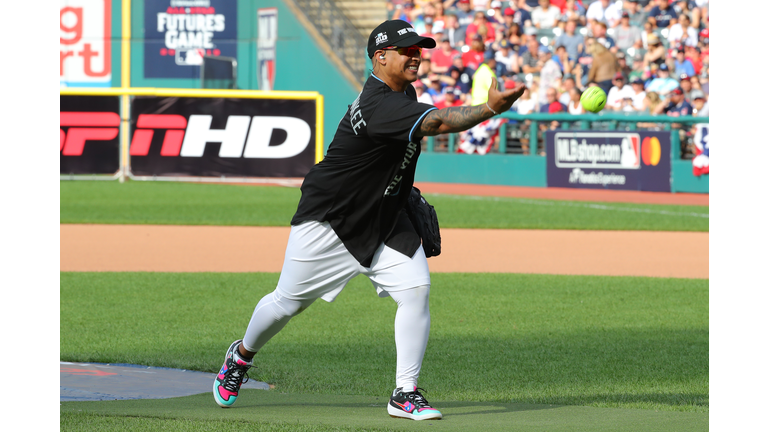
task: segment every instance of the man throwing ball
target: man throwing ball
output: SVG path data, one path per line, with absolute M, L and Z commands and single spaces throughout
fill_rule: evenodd
M 442 419 L 442 414 L 427 402 L 417 385 L 430 330 L 429 295 L 431 282 L 426 257 L 417 234 L 404 209 L 412 187 L 422 137 L 462 131 L 509 109 L 525 90 L 524 85 L 502 92 L 491 86 L 486 104 L 439 109 L 418 102 L 412 82 L 416 81 L 423 48 L 434 48 L 436 44 L 432 38 L 419 36 L 411 25 L 401 19 L 382 22 L 368 38 L 367 54 L 373 60 L 373 72 L 341 121 L 324 159 L 310 170 L 301 187 L 302 195 L 293 218 L 282 271 L 276 289 L 258 302 L 243 338 L 231 343 L 213 387 L 214 400 L 224 408 L 234 403 L 247 372 L 253 365 L 254 355 L 293 318 L 319 298 L 332 303 L 351 279 L 360 274 L 368 276 L 380 297 L 390 297 L 396 302 L 395 337 L 397 355 L 395 384 L 387 409 L 390 416 L 415 420 Z

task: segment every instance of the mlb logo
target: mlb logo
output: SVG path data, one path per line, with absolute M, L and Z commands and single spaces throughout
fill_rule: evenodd
M 622 168 L 639 168 L 640 156 L 640 144 L 638 135 L 630 135 L 622 139 L 621 146 L 621 158 L 620 163 Z
M 205 54 L 205 50 L 201 48 L 196 48 L 194 49 L 186 49 L 176 50 L 175 61 L 177 65 L 188 65 L 195 66 L 202 65 L 203 61 L 203 57 Z
M 388 41 L 388 38 L 386 33 L 384 32 L 377 34 L 375 40 L 376 45 L 379 45 L 384 43 Z

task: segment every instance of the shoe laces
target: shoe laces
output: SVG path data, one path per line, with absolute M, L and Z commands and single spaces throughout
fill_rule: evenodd
M 233 361 L 225 375 L 224 383 L 222 386 L 226 389 L 233 392 L 237 392 L 241 384 L 248 382 L 249 378 L 247 371 L 251 367 L 247 366 L 242 366 Z
M 420 408 L 431 408 L 428 402 L 424 397 L 419 391 L 420 390 L 426 391 L 425 389 L 416 387 L 413 392 L 405 393 L 406 398 L 416 405 Z

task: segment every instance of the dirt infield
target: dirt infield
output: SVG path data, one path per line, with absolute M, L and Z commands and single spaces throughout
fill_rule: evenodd
M 588 231 L 544 230 L 443 229 L 443 254 L 428 260 L 432 272 L 499 272 L 586 275 L 621 275 L 692 278 L 708 278 L 709 234 L 696 232 Z M 61 255 L 61 271 L 155 271 L 190 272 L 280 272 L 289 231 L 288 227 L 232 227 L 133 225 L 68 225 L 60 225 Z
M 709 278 L 709 233 L 690 232 L 528 230 L 442 229 L 443 254 L 428 260 L 432 272 L 491 272 L 703 278 Z M 60 271 L 272 272 L 280 272 L 290 228 L 126 225 L 60 225 Z M 520 187 L 417 182 L 416 186 L 427 193 L 580 201 L 688 205 L 709 205 L 709 194 L 682 194 L 584 189 Z M 283 179 L 277 186 L 299 187 L 302 179 Z

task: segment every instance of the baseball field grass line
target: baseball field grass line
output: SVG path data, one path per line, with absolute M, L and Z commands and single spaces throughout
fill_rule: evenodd
M 201 431 L 237 431 L 248 430 L 271 431 L 408 431 L 434 430 L 467 432 L 472 431 L 538 432 L 621 431 L 644 432 L 669 431 L 679 432 L 708 430 L 708 413 L 658 412 L 650 410 L 614 409 L 572 406 L 543 405 L 487 402 L 433 401 L 444 411 L 444 420 L 415 422 L 389 418 L 386 411 L 387 398 L 351 395 L 329 397 L 315 394 L 287 394 L 276 391 L 245 390 L 234 407 L 222 410 L 214 403 L 209 393 L 174 399 L 89 402 L 66 402 L 61 405 L 61 430 L 110 431 L 158 430 Z
M 419 385 L 427 389 L 428 400 L 568 405 L 678 412 L 708 412 L 709 379 L 708 280 L 619 277 L 452 273 L 432 275 L 431 311 L 432 328 Z M 60 273 L 60 361 L 139 364 L 215 372 L 220 368 L 224 352 L 231 341 L 240 338 L 259 299 L 274 288 L 279 276 L 275 273 Z M 381 396 L 390 394 L 396 365 L 392 326 L 396 305 L 389 299 L 380 299 L 366 278 L 355 278 L 333 304 L 319 301 L 295 319 L 259 353 L 252 378 L 274 384 L 277 392 L 324 395 L 327 399 L 343 395 Z
M 118 224 L 225 225 L 262 226 L 287 226 L 296 210 L 301 191 L 296 188 L 159 182 L 73 182 L 61 181 L 60 186 L 60 223 Z M 425 194 L 430 203 L 436 207 L 442 228 L 456 228 L 619 230 L 692 231 L 709 232 L 709 206 L 688 206 L 610 203 L 590 203 L 566 201 Z
M 601 204 L 585 202 L 565 201 L 557 201 L 521 198 L 477 196 L 464 196 L 445 194 L 432 194 L 429 196 L 440 197 L 447 197 L 455 200 L 513 202 L 543 206 L 561 206 L 576 207 L 609 211 L 619 211 L 673 216 L 703 218 L 709 218 L 708 210 L 706 213 L 687 211 L 672 211 L 657 207 L 641 208 L 618 205 L 614 203 L 608 204 Z

